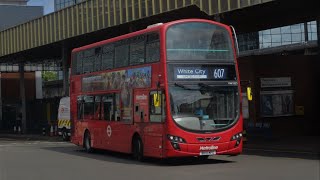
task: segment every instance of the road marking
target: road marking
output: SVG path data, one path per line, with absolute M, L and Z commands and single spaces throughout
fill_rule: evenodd
M 23 142 L 17 142 L 11 143 L 13 142 L 8 143 L 4 142 L 6 143 L 1 142 L 0 147 L 4 147 L 17 146 L 24 146 L 39 145 L 56 145 L 69 144 L 71 143 L 65 142 L 58 142 L 42 141 L 29 142 L 25 142 L 21 141 Z
M 269 149 L 253 148 L 242 148 L 245 150 L 253 150 L 265 152 L 275 152 L 288 153 L 292 153 L 307 154 L 317 155 L 319 154 L 315 152 L 299 151 L 295 151 L 285 150 Z

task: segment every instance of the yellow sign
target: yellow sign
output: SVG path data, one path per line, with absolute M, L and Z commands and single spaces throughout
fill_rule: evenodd
M 247 87 L 247 97 L 249 101 L 252 101 L 252 94 L 251 87 Z
M 161 95 L 159 94 L 153 94 L 153 102 L 155 107 L 159 107 L 161 105 L 160 101 L 161 103 Z

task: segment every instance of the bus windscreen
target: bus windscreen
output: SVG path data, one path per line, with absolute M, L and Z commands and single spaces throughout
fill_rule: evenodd
M 166 35 L 167 60 L 182 60 L 180 61 L 189 60 L 210 60 L 215 61 L 234 61 L 234 55 L 232 47 L 232 43 L 228 31 L 224 27 L 212 24 L 200 22 L 189 22 L 187 23 L 182 23 L 174 25 L 168 28 Z

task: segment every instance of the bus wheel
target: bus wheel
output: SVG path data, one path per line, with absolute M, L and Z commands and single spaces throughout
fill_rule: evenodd
M 64 128 L 62 131 L 62 137 L 63 141 L 68 141 L 69 139 L 67 132 L 68 131 Z
M 88 151 L 88 153 L 92 152 L 91 141 L 90 133 L 88 132 L 85 133 L 84 142 L 84 147 L 87 153 Z
M 142 142 L 140 138 L 135 138 L 134 142 L 133 143 L 133 155 L 134 159 L 142 162 L 143 160 L 143 146 Z

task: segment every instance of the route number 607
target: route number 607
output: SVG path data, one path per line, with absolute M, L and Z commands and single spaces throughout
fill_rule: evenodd
M 214 69 L 214 73 L 213 76 L 214 74 L 214 79 L 222 79 L 226 76 L 223 74 L 225 73 L 225 69 L 221 69 L 217 68 L 219 69 Z

